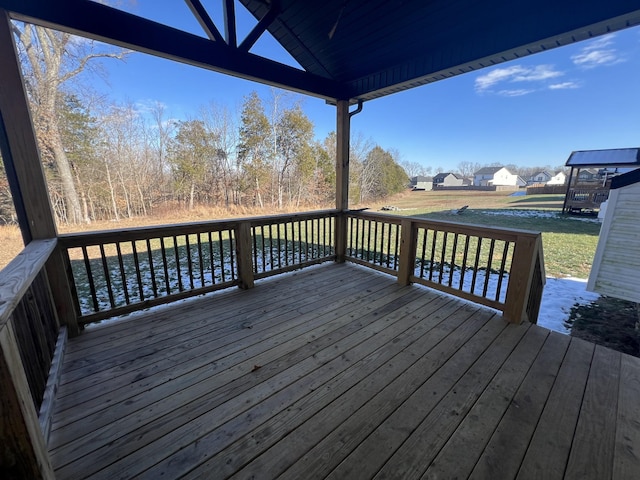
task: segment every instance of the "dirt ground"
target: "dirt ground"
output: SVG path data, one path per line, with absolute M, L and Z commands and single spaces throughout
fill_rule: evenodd
M 605 296 L 601 296 L 598 300 L 586 305 L 575 306 L 571 309 L 570 318 L 566 323 L 571 329 L 571 335 L 621 352 L 640 357 L 640 304 Z

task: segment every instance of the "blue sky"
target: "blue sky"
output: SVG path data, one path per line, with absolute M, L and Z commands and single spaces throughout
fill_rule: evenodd
M 487 164 L 496 162 L 526 166 L 563 165 L 572 150 L 631 147 L 640 146 L 640 91 L 638 78 L 640 73 L 640 29 L 634 28 L 459 76 L 365 103 L 363 112 L 352 118 L 352 132 L 371 139 L 384 148 L 397 149 L 403 160 L 452 171 L 460 161 L 468 161 Z M 123 62 L 105 62 L 108 82 L 96 82 L 95 87 L 118 101 L 127 101 L 142 105 L 161 101 L 166 107 L 167 115 L 180 119 L 196 115 L 199 106 L 213 102 L 238 111 L 245 96 L 255 89 L 265 99 L 271 96 L 270 87 L 136 53 Z M 139 0 L 126 10 L 202 36 L 202 30 L 183 2 Z M 304 97 L 303 108 L 314 124 L 319 140 L 335 129 L 335 108 L 316 98 Z M 264 36 L 251 51 L 289 64 L 293 63 L 274 40 Z M 254 22 L 238 4 L 238 38 L 243 38 Z M 220 1 L 204 1 L 218 27 L 222 30 Z

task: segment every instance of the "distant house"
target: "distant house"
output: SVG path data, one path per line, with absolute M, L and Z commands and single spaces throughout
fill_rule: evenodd
M 567 178 L 565 173 L 561 171 L 560 171 L 556 173 L 555 173 L 547 183 L 547 185 L 564 185 L 566 182 Z
M 537 172 L 536 174 L 529 178 L 528 183 L 529 184 L 545 184 L 550 181 L 553 176 L 551 173 L 545 170 L 546 171 Z
M 566 175 L 564 172 L 560 171 L 554 174 L 546 170 L 544 170 L 530 177 L 527 183 L 529 185 L 537 184 L 554 185 L 564 185 L 566 181 Z
M 577 180 L 581 182 L 598 181 L 599 179 L 598 168 L 586 168 L 580 170 L 576 176 Z
M 587 286 L 587 290 L 630 301 L 640 303 L 640 256 L 636 253 L 640 252 L 640 168 L 611 179 L 610 193 L 594 259 Z
M 433 178 L 428 176 L 415 176 L 410 178 L 410 184 L 411 188 L 418 190 L 433 190 Z
M 498 166 L 499 167 L 484 167 L 474 173 L 474 186 L 526 186 L 526 182 L 519 176 L 511 173 L 507 168 Z
M 439 173 L 433 177 L 433 182 L 434 188 L 441 187 L 464 186 L 464 177 L 455 173 L 447 172 L 443 173 Z

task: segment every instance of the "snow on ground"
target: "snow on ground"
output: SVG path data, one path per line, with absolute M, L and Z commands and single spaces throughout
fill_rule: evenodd
M 580 221 L 590 223 L 600 223 L 597 217 L 571 216 L 564 215 L 560 212 L 554 211 L 530 210 L 482 210 L 481 213 L 485 215 L 502 216 L 533 218 L 545 218 L 566 220 L 575 221 Z
M 565 327 L 564 323 L 569 317 L 571 307 L 577 304 L 587 304 L 599 298 L 599 294 L 586 291 L 587 280 L 574 278 L 559 278 L 547 277 L 537 324 L 540 326 L 563 333 L 567 334 L 571 331 Z

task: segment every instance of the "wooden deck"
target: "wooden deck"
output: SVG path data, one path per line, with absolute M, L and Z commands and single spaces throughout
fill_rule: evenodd
M 89 329 L 68 344 L 49 444 L 57 479 L 178 478 L 234 478 L 347 479 L 371 478 L 580 479 L 640 479 L 640 360 L 529 324 L 511 325 L 490 310 L 447 297 L 418 286 L 399 287 L 391 277 L 357 266 L 329 264 L 260 282 L 250 291 L 231 290 L 134 316 L 130 320 Z

